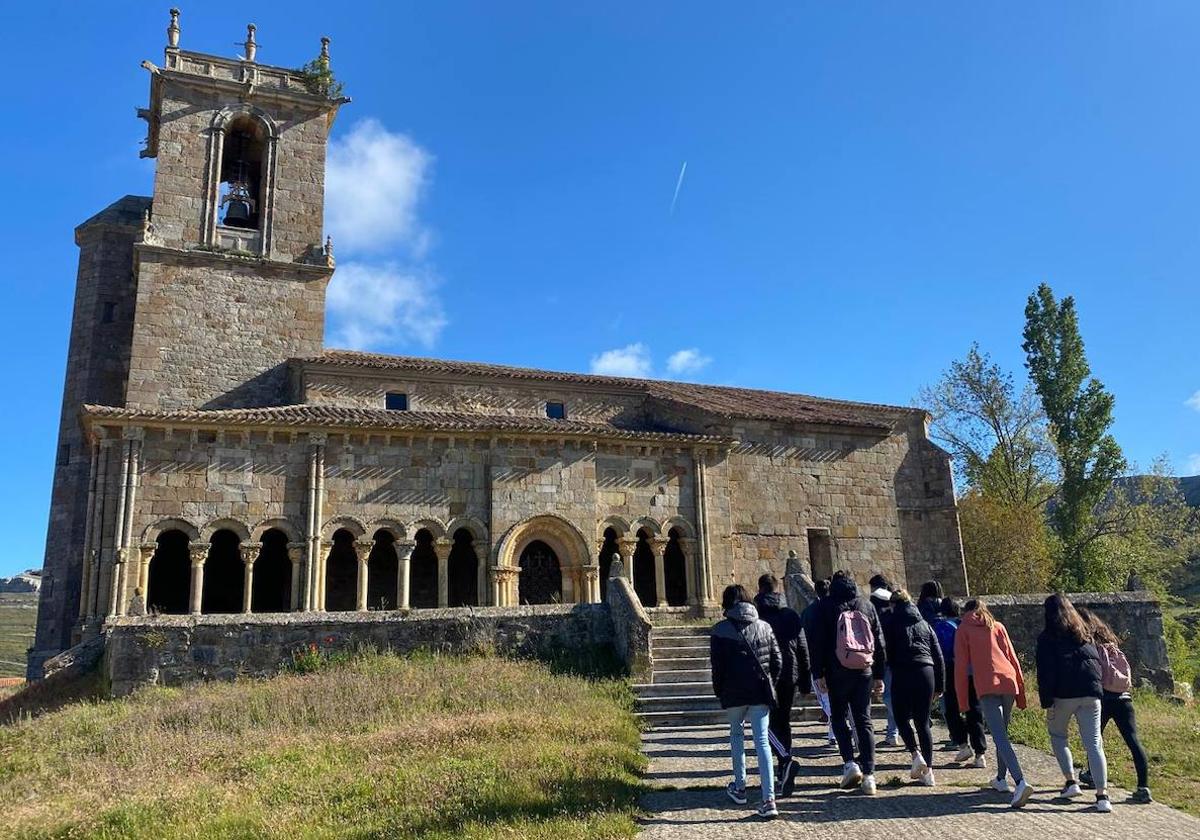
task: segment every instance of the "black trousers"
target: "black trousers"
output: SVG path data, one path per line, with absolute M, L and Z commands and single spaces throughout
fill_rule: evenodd
M 981 710 L 972 680 L 968 679 L 969 696 L 968 701 L 969 707 L 966 713 L 960 713 L 955 681 L 954 666 L 948 662 L 946 666 L 944 695 L 947 724 L 952 742 L 959 745 L 969 744 L 976 756 L 984 754 L 988 748 Z
M 1148 787 L 1148 762 L 1146 753 L 1138 737 L 1133 702 L 1127 695 L 1116 695 L 1106 691 L 1101 702 L 1101 733 L 1110 719 L 1115 722 L 1121 736 L 1131 753 L 1135 767 L 1138 787 Z
M 778 765 L 780 769 L 791 756 L 792 742 L 791 715 L 795 694 L 795 684 L 788 682 L 781 682 L 776 687 L 776 703 L 772 708 L 769 715 L 769 731 L 771 736 L 770 740 L 772 748 L 779 760 Z
M 870 671 L 852 672 L 843 669 L 829 675 L 828 682 L 832 726 L 842 760 L 847 763 L 855 760 L 854 743 L 851 733 L 851 722 L 856 733 L 859 750 L 857 761 L 864 775 L 874 773 L 875 756 L 874 733 L 870 710 L 873 679 Z
M 892 669 L 892 689 L 891 694 L 894 718 L 900 735 L 907 749 L 911 752 L 917 751 L 918 747 L 927 764 L 932 767 L 933 755 L 930 713 L 935 683 L 933 666 L 913 666 L 903 665 Z

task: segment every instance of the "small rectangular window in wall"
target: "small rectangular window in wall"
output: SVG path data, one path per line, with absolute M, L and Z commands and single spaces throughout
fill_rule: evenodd
M 408 411 L 408 397 L 406 393 L 392 392 L 386 393 L 385 403 L 386 409 L 390 411 Z
M 550 419 L 562 420 L 566 418 L 565 404 L 561 402 L 546 402 L 546 416 Z
M 111 323 L 115 320 L 117 303 L 111 301 L 107 301 L 103 303 L 101 322 L 106 324 Z
M 833 564 L 831 536 L 829 531 L 821 529 L 808 529 L 807 536 L 810 564 L 814 580 L 831 578 L 833 573 Z

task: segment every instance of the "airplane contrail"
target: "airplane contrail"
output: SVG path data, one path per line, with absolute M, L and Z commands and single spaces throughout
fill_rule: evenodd
M 669 215 L 673 216 L 680 191 L 685 177 L 687 162 L 684 161 L 681 168 L 670 207 Z

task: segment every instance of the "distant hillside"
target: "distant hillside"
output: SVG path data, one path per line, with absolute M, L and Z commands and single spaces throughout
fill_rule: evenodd
M 27 650 L 33 643 L 37 612 L 38 594 L 34 593 L 8 593 L 0 594 L 0 677 L 24 676 Z
M 1195 476 L 1179 477 L 1171 479 L 1181 491 L 1187 503 L 1193 507 L 1200 507 L 1200 475 Z M 1115 480 L 1114 485 L 1121 487 L 1134 486 L 1147 476 L 1127 476 Z

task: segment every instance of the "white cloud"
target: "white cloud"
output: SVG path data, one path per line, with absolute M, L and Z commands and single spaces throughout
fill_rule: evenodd
M 339 264 L 327 295 L 327 308 L 333 324 L 328 345 L 348 349 L 377 349 L 395 345 L 418 344 L 428 348 L 435 343 L 447 323 L 440 301 L 435 293 L 438 282 L 436 275 L 419 268 L 408 268 L 392 263 L 377 265 L 353 262 Z
M 687 348 L 675 352 L 668 358 L 667 365 L 668 372 L 675 375 L 695 374 L 711 363 L 712 359 L 702 354 L 698 348 Z
M 1200 453 L 1193 453 L 1187 457 L 1185 468 L 1184 475 L 1200 475 Z
M 405 134 L 390 132 L 376 119 L 366 119 L 354 124 L 346 135 L 332 139 L 328 149 L 326 173 L 326 226 L 334 241 L 335 252 L 356 254 L 404 244 L 419 259 L 428 243 L 429 233 L 419 222 L 417 206 L 428 182 L 432 156 Z
M 1191 397 L 1185 400 L 1185 404 L 1197 411 L 1200 411 L 1200 390 L 1197 390 Z
M 651 359 L 648 349 L 642 343 L 634 343 L 620 348 L 605 351 L 591 358 L 591 373 L 624 377 L 647 378 L 651 376 Z

